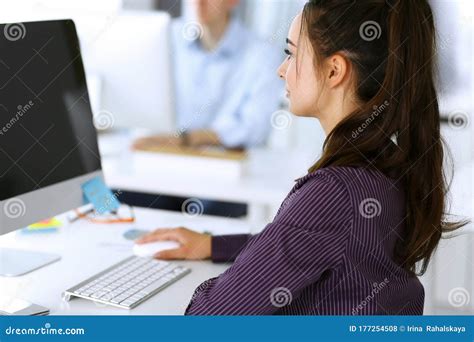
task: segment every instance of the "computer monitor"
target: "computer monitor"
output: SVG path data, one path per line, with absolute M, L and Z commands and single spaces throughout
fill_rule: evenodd
M 101 163 L 78 39 L 73 21 L 69 20 L 0 24 L 0 235 L 7 233 L 83 205 L 82 184 L 96 177 L 102 177 Z M 50 255 L 28 260 L 31 256 L 4 249 L 0 251 L 0 275 L 17 275 L 57 259 Z
M 170 16 L 164 12 L 136 11 L 122 11 L 115 16 L 111 17 L 101 26 L 101 15 L 76 16 L 79 35 L 92 31 L 94 35 L 88 35 L 82 44 L 83 56 L 87 76 L 94 76 L 99 79 L 100 87 L 99 100 L 94 114 L 99 118 L 107 115 L 113 117 L 113 124 L 110 128 L 121 129 L 139 128 L 148 130 L 152 133 L 172 133 L 176 128 L 174 110 L 172 74 L 171 68 L 172 58 L 170 46 Z M 93 29 L 92 23 L 96 23 L 102 30 Z

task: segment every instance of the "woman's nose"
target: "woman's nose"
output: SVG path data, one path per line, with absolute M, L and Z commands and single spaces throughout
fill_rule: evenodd
M 282 79 L 285 79 L 286 71 L 286 61 L 284 61 L 277 70 L 278 77 Z

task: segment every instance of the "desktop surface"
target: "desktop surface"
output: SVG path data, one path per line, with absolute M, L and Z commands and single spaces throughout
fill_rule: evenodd
M 9 278 L 0 276 L 0 287 L 5 295 L 21 298 L 50 309 L 50 315 L 182 315 L 196 288 L 200 283 L 225 271 L 231 264 L 215 264 L 210 261 L 172 261 L 174 263 L 191 269 L 191 273 L 163 290 L 134 309 L 127 310 L 104 305 L 81 299 L 74 299 L 69 302 L 63 301 L 61 296 L 64 291 L 132 254 L 133 242 L 123 239 L 123 233 L 132 228 L 148 229 L 183 226 L 200 231 L 209 231 L 215 234 L 228 234 L 245 233 L 249 231 L 248 225 L 243 220 L 202 216 L 192 217 L 180 213 L 140 208 L 135 208 L 137 219 L 134 224 L 96 224 L 81 220 L 68 224 L 64 217 L 59 217 L 65 225 L 56 233 L 33 234 L 11 233 L 0 237 L 0 247 L 25 249 L 57 253 L 63 257 L 60 261 L 21 277 Z

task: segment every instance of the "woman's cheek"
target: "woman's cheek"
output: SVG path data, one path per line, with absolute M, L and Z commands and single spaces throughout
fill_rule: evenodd
M 287 83 L 288 89 L 291 93 L 292 92 L 296 90 L 297 83 L 296 76 L 296 71 L 294 65 L 294 63 L 291 63 L 288 69 L 287 75 L 287 79 L 288 85 Z

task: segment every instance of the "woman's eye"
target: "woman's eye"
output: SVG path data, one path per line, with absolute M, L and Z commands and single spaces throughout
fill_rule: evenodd
M 292 53 L 289 49 L 285 49 L 284 51 L 287 56 L 287 59 L 289 59 L 293 57 L 293 54 Z

